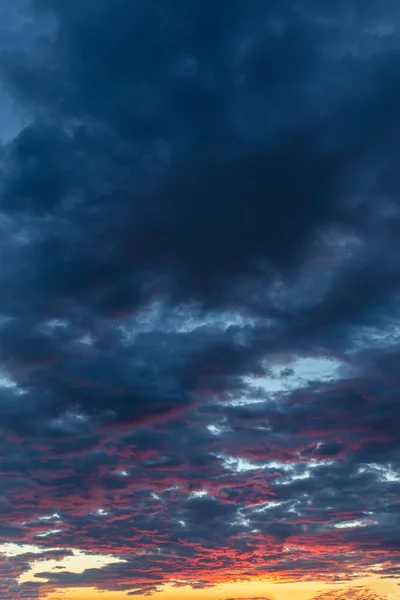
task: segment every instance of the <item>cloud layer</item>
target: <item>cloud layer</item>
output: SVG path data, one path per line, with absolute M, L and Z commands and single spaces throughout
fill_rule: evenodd
M 15 107 L 16 135 L 10 123 L 1 149 L 0 234 L 0 404 L 1 446 L 0 477 L 0 541 L 53 552 L 61 559 L 77 551 L 121 560 L 77 574 L 64 567 L 35 575 L 55 588 L 89 586 L 150 594 L 165 582 L 187 582 L 196 587 L 266 575 L 280 581 L 356 579 L 360 574 L 400 577 L 400 448 L 398 386 L 400 334 L 399 170 L 400 104 L 398 6 L 389 0 L 385 9 L 377 2 L 286 1 L 88 0 L 37 0 L 10 8 L 0 3 L 5 19 L 1 64 L 2 86 Z M 0 592 L 9 598 L 33 598 L 40 583 L 15 584 L 35 558 L 28 552 L 13 558 L 4 546 Z

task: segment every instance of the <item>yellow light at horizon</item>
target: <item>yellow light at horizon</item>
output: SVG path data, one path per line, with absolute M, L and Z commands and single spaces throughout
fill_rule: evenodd
M 202 589 L 193 589 L 188 586 L 182 587 L 175 587 L 171 585 L 165 585 L 162 590 L 151 596 L 127 596 L 126 592 L 111 592 L 99 590 L 92 588 L 80 588 L 59 590 L 41 598 L 41 600 L 127 600 L 132 597 L 138 600 L 182 600 L 227 600 L 231 598 L 250 598 L 265 597 L 274 600 L 309 600 L 322 591 L 327 591 L 333 588 L 338 589 L 345 589 L 349 587 L 362 586 L 391 600 L 400 600 L 400 580 L 372 578 L 363 578 L 351 582 L 336 584 L 315 581 L 298 583 L 269 583 L 263 582 L 233 583 L 220 584 L 212 588 Z

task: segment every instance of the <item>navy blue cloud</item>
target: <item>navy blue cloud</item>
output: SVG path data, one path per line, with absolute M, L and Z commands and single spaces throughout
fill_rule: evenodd
M 0 431 L 0 541 L 113 555 L 126 561 L 78 574 L 56 571 L 44 575 L 55 587 L 87 586 L 152 594 L 164 581 L 185 581 L 200 588 L 230 579 L 273 573 L 285 580 L 354 578 L 361 570 L 389 577 L 399 576 L 399 411 L 397 396 L 400 334 L 399 293 L 398 65 L 400 45 L 395 2 L 385 12 L 376 2 L 250 2 L 89 0 L 85 3 L 36 0 L 19 15 L 5 10 L 10 27 L 1 50 L 1 82 L 26 120 L 20 132 L 1 146 L 0 223 Z M 32 559 L 28 554 L 4 578 L 4 594 L 17 597 L 16 581 Z M 27 598 L 37 587 L 22 587 Z

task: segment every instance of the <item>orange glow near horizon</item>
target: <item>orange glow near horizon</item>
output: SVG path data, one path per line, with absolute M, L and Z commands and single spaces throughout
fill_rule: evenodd
M 338 590 L 344 590 L 357 587 L 367 589 L 373 594 L 389 600 L 400 600 L 400 580 L 372 578 L 363 578 L 350 582 L 335 584 L 323 582 L 281 583 L 256 582 L 220 584 L 214 587 L 205 589 L 193 589 L 188 586 L 178 587 L 171 585 L 164 586 L 162 590 L 152 595 L 142 595 L 128 596 L 126 592 L 111 592 L 89 588 L 75 588 L 59 590 L 42 596 L 40 600 L 126 600 L 133 597 L 139 600 L 148 600 L 152 598 L 156 600 L 226 600 L 230 599 L 247 600 L 255 599 L 260 600 L 311 600 L 322 592 L 326 593 L 333 589 Z M 358 597 L 363 600 L 363 595 Z

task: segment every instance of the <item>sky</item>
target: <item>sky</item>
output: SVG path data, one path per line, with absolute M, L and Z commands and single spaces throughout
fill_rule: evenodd
M 395 600 L 400 598 L 400 169 L 400 4 L 393 0 L 0 0 L 0 597 L 12 600 L 289 600 Z

